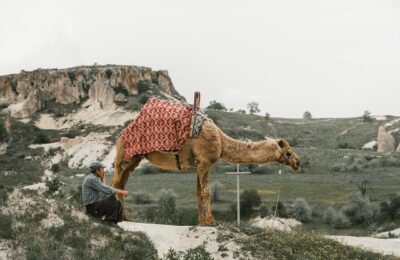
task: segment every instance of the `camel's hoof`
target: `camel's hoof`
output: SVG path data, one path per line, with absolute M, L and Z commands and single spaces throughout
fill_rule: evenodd
M 209 226 L 216 226 L 217 225 L 217 221 L 216 223 L 215 219 L 211 218 L 210 219 L 206 219 L 206 222 L 205 220 L 204 225 Z

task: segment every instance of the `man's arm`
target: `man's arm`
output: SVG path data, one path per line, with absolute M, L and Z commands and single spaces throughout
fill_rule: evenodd
M 101 191 L 107 194 L 116 194 L 116 193 L 120 195 L 127 196 L 128 192 L 126 191 L 117 189 L 109 186 L 101 182 L 99 178 L 93 178 L 90 183 L 92 187 L 93 188 L 99 191 Z

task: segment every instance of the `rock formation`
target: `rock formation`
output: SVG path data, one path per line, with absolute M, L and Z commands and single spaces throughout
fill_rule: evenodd
M 81 106 L 85 101 L 89 100 L 91 104 L 95 104 L 101 108 L 112 108 L 126 101 L 125 95 L 138 95 L 140 91 L 140 82 L 147 82 L 156 87 L 158 93 L 163 96 L 172 99 L 185 100 L 175 89 L 169 76 L 167 71 L 154 71 L 150 68 L 145 67 L 133 66 L 106 65 L 104 66 L 86 66 L 63 69 L 38 69 L 30 72 L 22 71 L 18 74 L 13 74 L 0 76 L 0 105 L 7 108 L 13 117 L 23 118 L 28 117 L 46 107 L 49 102 L 55 102 L 59 104 L 66 105 Z
M 394 148 L 395 143 L 395 139 L 394 138 L 391 134 L 387 132 L 384 126 L 380 126 L 378 132 L 377 143 L 378 141 L 378 147 L 377 152 L 393 152 L 395 147 Z

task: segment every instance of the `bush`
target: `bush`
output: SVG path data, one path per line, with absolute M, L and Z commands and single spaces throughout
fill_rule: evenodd
M 358 193 L 351 193 L 349 197 L 348 202 L 342 209 L 344 213 L 349 219 L 353 224 L 358 224 L 367 223 L 372 219 L 373 215 L 368 197 L 362 197 L 362 195 Z
M 10 217 L 8 216 L 3 215 L 0 210 L 0 238 L 7 239 L 11 239 L 12 237 L 13 232 L 12 231 L 12 222 Z
M 261 202 L 261 198 L 257 190 L 252 189 L 250 190 L 245 190 L 241 193 L 240 198 L 240 207 L 241 215 L 245 216 L 249 216 L 252 214 L 254 207 L 256 207 L 260 206 Z
M 382 215 L 388 217 L 393 220 L 396 216 L 398 211 L 400 208 L 400 193 L 398 193 L 393 197 L 392 197 L 390 201 L 384 201 L 380 203 L 380 211 Z
M 51 180 L 47 180 L 46 183 L 46 185 L 48 189 L 45 194 L 47 195 L 51 195 L 60 190 L 62 184 L 59 179 L 60 178 L 56 177 Z
M 270 211 L 266 205 L 262 205 L 259 210 L 258 212 L 259 212 L 261 218 L 264 218 L 270 215 Z
M 225 111 L 227 110 L 225 106 L 221 103 L 218 102 L 214 100 L 209 103 L 209 106 L 206 107 L 206 109 L 220 110 Z
M 302 222 L 304 222 L 306 223 L 311 221 L 312 219 L 312 212 L 311 208 L 305 199 L 301 198 L 296 198 L 291 208 L 290 209 L 290 215 L 291 215 L 296 219 Z
M 50 143 L 50 139 L 49 138 L 45 133 L 41 132 L 37 134 L 36 134 L 35 138 L 33 142 L 36 144 L 39 144 Z
M 168 190 L 163 189 L 160 191 L 158 203 L 157 222 L 163 224 L 171 224 L 174 222 L 176 211 L 176 194 L 170 189 Z
M 305 111 L 303 115 L 303 119 L 307 120 L 311 120 L 312 118 L 312 116 L 310 112 L 309 111 Z
M 135 204 L 149 204 L 153 202 L 153 201 L 150 196 L 150 195 L 146 193 L 141 191 L 138 191 L 133 193 L 132 197 Z
M 184 251 L 177 251 L 171 248 L 169 249 L 168 253 L 164 255 L 163 259 L 166 260 L 212 260 L 214 259 L 210 253 L 206 250 L 204 245 L 200 245 L 200 246 Z
M 328 207 L 325 212 L 323 218 L 324 222 L 328 224 L 329 224 L 335 228 L 345 228 L 349 226 L 350 224 L 349 220 L 344 214 L 342 211 L 339 211 L 332 207 Z
M 6 142 L 8 139 L 8 134 L 4 126 L 3 122 L 0 122 L 0 142 Z
M 223 186 L 220 182 L 216 181 L 211 184 L 211 194 L 212 194 L 211 198 L 212 202 L 216 202 L 220 200 L 220 193 L 223 187 Z
M 272 208 L 272 211 L 275 216 L 275 209 L 276 211 L 276 216 L 284 218 L 287 218 L 288 216 L 287 210 L 285 204 L 280 201 L 279 200 L 276 206 L 275 204 Z

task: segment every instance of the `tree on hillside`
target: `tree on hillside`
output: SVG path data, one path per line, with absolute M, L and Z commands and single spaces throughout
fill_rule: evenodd
M 371 112 L 367 110 L 365 112 L 364 110 L 363 118 L 364 122 L 370 122 L 372 121 Z
M 265 114 L 265 119 L 269 120 L 270 119 L 270 115 L 267 111 Z
M 218 102 L 214 100 L 210 102 L 208 107 L 205 108 L 208 109 L 219 110 L 226 111 L 227 110 L 225 106 L 221 103 Z
M 310 112 L 309 111 L 305 111 L 303 115 L 303 119 L 307 120 L 311 120 L 312 118 L 312 116 Z
M 250 114 L 252 114 L 260 112 L 259 105 L 257 102 L 253 101 L 249 103 L 248 102 L 247 107 L 248 109 Z

